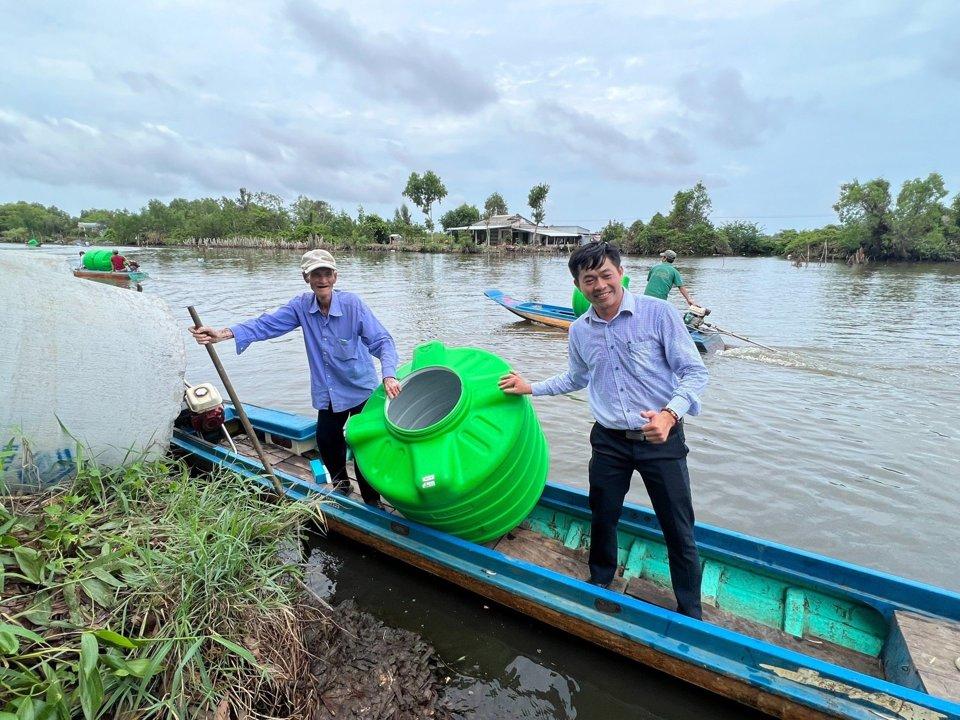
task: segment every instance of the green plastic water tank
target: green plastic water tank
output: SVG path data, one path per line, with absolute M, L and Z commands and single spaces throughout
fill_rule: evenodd
M 585 313 L 590 307 L 590 303 L 581 291 L 576 287 L 574 287 L 572 301 L 572 305 L 575 316 L 579 317 Z M 630 281 L 630 277 L 624 274 L 622 281 L 623 288 L 629 288 Z
M 98 249 L 86 251 L 82 257 L 82 264 L 85 269 L 93 271 L 110 271 L 112 268 L 111 262 L 112 250 Z
M 415 348 L 412 361 L 397 370 L 402 389 L 398 397 L 388 402 L 382 385 L 368 400 L 362 412 L 349 419 L 345 436 L 366 479 L 405 517 L 478 543 L 502 536 L 521 523 L 537 503 L 545 485 L 548 469 L 548 445 L 528 397 L 503 394 L 497 380 L 510 369 L 506 361 L 489 352 L 469 347 L 450 348 L 435 340 Z

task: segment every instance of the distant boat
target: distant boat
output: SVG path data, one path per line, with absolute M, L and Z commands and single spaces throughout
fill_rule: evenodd
M 572 308 L 535 302 L 517 300 L 496 289 L 488 289 L 484 293 L 487 297 L 518 316 L 530 321 L 551 327 L 567 330 L 577 317 Z M 718 333 L 705 331 L 687 326 L 688 330 L 698 349 L 703 354 L 710 354 L 725 348 L 722 337 Z
M 74 277 L 89 279 L 110 284 L 125 285 L 135 285 L 139 291 L 141 283 L 150 277 L 147 273 L 139 271 L 98 271 L 79 268 L 73 270 Z
M 955 665 L 960 654 L 960 594 L 698 522 L 695 532 L 703 567 L 704 622 L 675 613 L 665 543 L 653 510 L 626 503 L 618 529 L 619 571 L 609 590 L 587 583 L 586 555 L 590 537 L 590 511 L 586 492 L 549 482 L 539 502 L 520 527 L 496 541 L 479 545 L 404 518 L 388 506 L 373 509 L 356 496 L 331 493 L 315 447 L 316 422 L 313 418 L 245 404 L 246 412 L 287 494 L 293 499 L 327 498 L 321 506 L 326 528 L 559 629 L 708 690 L 785 719 L 849 718 L 859 720 L 943 720 L 960 717 L 960 673 Z M 189 425 L 175 429 L 172 446 L 195 463 L 226 468 L 265 486 L 264 471 L 231 406 L 225 409 L 231 440 L 202 437 Z

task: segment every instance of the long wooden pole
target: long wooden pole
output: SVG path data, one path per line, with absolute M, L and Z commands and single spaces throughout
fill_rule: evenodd
M 240 421 L 277 493 L 281 498 L 285 495 L 282 484 L 276 476 L 266 455 L 230 380 L 212 344 L 206 344 L 206 348 L 223 384 L 227 391 Z M 188 306 L 187 309 L 197 328 L 201 327 L 202 323 L 197 312 L 193 306 Z

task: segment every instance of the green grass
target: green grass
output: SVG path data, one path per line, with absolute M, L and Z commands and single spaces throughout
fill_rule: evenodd
M 277 696 L 306 656 L 296 614 L 303 588 L 298 567 L 282 561 L 284 548 L 296 547 L 301 525 L 318 510 L 304 503 L 277 502 L 255 492 L 248 481 L 230 473 L 194 478 L 177 462 L 161 461 L 110 472 L 82 465 L 73 487 L 40 497 L 0 497 L 0 718 L 198 717 L 231 710 L 236 717 L 250 710 L 262 695 Z

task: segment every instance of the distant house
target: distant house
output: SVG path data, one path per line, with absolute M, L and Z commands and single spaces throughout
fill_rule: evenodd
M 80 232 L 85 235 L 95 234 L 101 237 L 107 228 L 106 224 L 101 222 L 78 222 L 77 227 Z
M 578 245 L 593 239 L 595 234 L 585 228 L 578 226 L 562 226 L 540 225 L 539 228 L 532 222 L 517 213 L 512 215 L 496 215 L 487 220 L 483 220 L 467 226 L 449 228 L 446 232 L 451 234 L 463 232 L 470 233 L 476 244 L 486 244 L 489 230 L 489 245 L 533 245 L 535 240 L 537 245 Z

